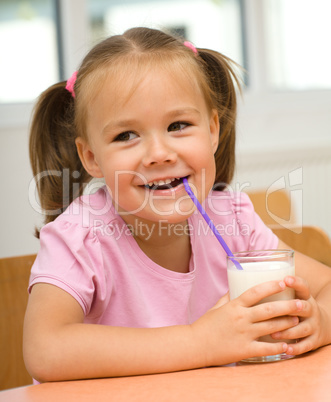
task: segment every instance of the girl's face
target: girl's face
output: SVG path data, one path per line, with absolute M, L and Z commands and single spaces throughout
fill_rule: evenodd
M 201 203 L 213 186 L 215 175 L 214 153 L 218 147 L 219 125 L 216 111 L 209 111 L 198 85 L 190 80 L 186 74 L 169 72 L 159 69 L 150 69 L 138 80 L 134 74 L 121 81 L 108 79 L 91 103 L 88 111 L 87 124 L 88 142 L 80 138 L 76 141 L 79 153 L 85 168 L 94 177 L 104 177 L 115 206 L 125 221 L 129 223 L 136 218 L 151 222 L 164 221 L 171 223 L 183 222 L 193 213 L 195 208 L 185 191 L 182 179 L 186 177 Z

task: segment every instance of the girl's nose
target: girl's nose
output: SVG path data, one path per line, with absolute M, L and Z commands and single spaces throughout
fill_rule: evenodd
M 152 138 L 146 146 L 145 156 L 143 158 L 143 165 L 147 167 L 153 165 L 172 164 L 176 162 L 177 158 L 177 154 L 166 142 L 166 141 L 159 138 Z

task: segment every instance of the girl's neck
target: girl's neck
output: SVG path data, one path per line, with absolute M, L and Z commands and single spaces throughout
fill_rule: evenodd
M 189 271 L 189 265 L 191 254 L 190 236 L 187 221 L 175 224 L 167 223 L 163 221 L 159 222 L 149 222 L 148 224 L 138 219 L 135 219 L 133 224 L 132 221 L 129 226 L 137 243 L 142 250 L 152 261 L 165 268 L 173 271 L 185 273 Z

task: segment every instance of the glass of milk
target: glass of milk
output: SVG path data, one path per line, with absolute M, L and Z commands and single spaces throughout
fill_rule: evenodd
M 236 298 L 250 288 L 264 282 L 276 280 L 283 280 L 286 275 L 295 275 L 294 250 L 254 250 L 235 253 L 233 257 L 227 256 L 227 269 L 229 288 L 230 299 Z M 269 362 L 283 360 L 293 357 L 284 353 L 278 355 L 253 357 L 242 360 L 244 362 L 250 362 L 254 363 L 263 362 Z M 285 290 L 262 300 L 261 303 L 279 300 L 287 300 L 295 298 L 295 293 L 293 289 L 285 288 Z M 269 335 L 259 338 L 259 340 L 267 342 L 278 342 L 281 340 L 275 340 Z M 243 269 L 238 269 L 238 262 Z M 290 343 L 295 341 L 283 340 Z

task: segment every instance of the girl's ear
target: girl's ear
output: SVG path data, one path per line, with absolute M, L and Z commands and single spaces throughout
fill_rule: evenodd
M 211 113 L 210 122 L 210 129 L 211 141 L 214 154 L 215 153 L 218 147 L 219 141 L 219 133 L 220 127 L 218 114 L 216 109 L 213 109 Z
M 81 161 L 86 171 L 93 177 L 98 178 L 102 178 L 103 174 L 95 158 L 95 156 L 90 146 L 87 141 L 80 137 L 78 137 L 75 141 L 78 154 Z

